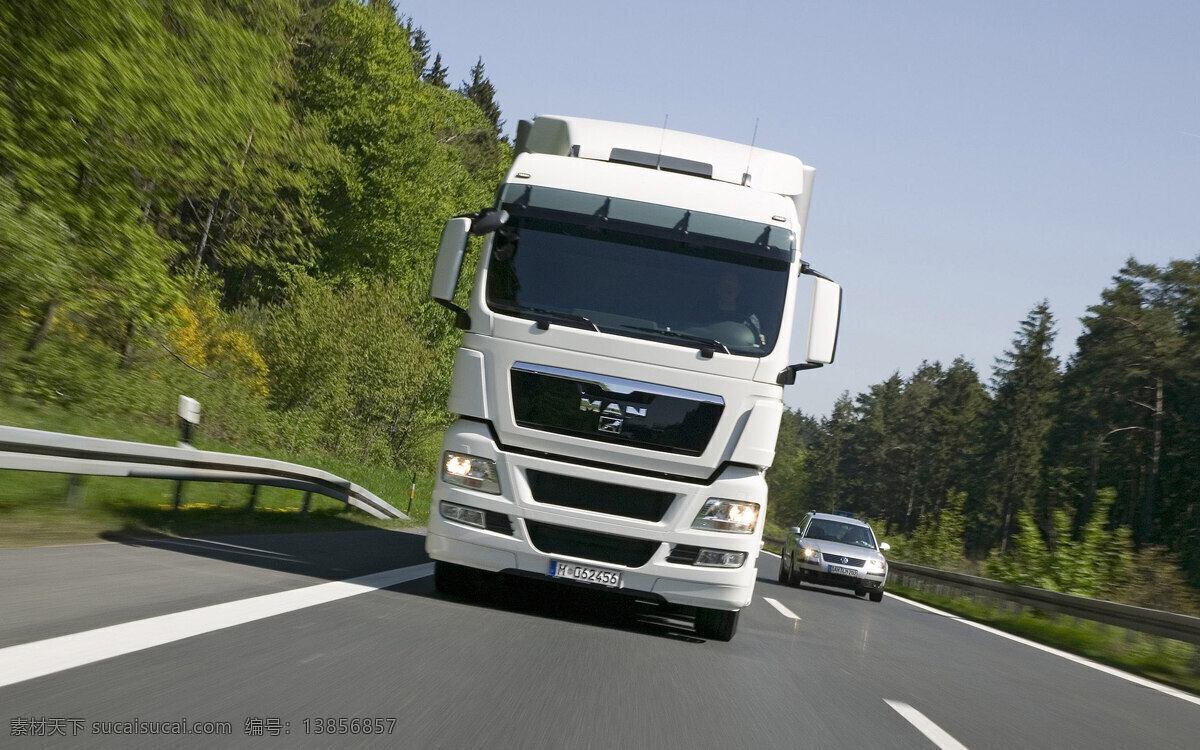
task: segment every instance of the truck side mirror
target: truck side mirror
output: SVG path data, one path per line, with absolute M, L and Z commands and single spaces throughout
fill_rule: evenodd
M 816 277 L 811 309 L 806 357 L 807 363 L 820 364 L 831 364 L 834 359 L 839 328 L 841 303 L 841 286 L 828 279 Z
M 806 362 L 790 365 L 782 370 L 777 377 L 777 381 L 781 386 L 794 384 L 796 372 L 820 367 L 833 362 L 835 354 L 840 321 L 841 297 L 841 287 L 835 282 L 813 273 L 815 284 L 810 312 L 808 338 L 806 350 Z
M 883 542 L 879 544 L 879 548 L 881 551 L 886 552 L 890 550 L 890 546 L 887 542 Z
M 466 311 L 453 302 L 471 228 L 472 222 L 471 217 L 455 217 L 446 222 L 442 233 L 431 284 L 431 295 L 434 300 L 456 314 L 456 326 L 463 329 L 469 328 L 470 320 Z

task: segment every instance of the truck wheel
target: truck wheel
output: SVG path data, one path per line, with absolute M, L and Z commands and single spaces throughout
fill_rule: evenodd
M 730 641 L 736 633 L 740 611 L 732 611 L 698 608 L 695 619 L 695 630 L 700 637 L 713 640 Z
M 875 591 L 871 591 L 869 594 L 869 598 L 871 602 L 881 602 L 883 598 L 883 590 L 879 590 Z
M 781 556 L 778 578 L 779 582 L 785 585 L 791 586 L 792 584 L 793 574 L 790 568 L 785 567 L 785 561 Z
M 440 593 L 463 598 L 468 597 L 473 593 L 472 586 L 475 575 L 474 571 L 466 567 L 441 561 L 435 561 L 434 578 L 435 589 Z

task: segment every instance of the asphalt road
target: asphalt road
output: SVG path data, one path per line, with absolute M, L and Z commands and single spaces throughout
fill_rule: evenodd
M 964 746 L 970 748 L 1195 748 L 1200 739 L 1200 705 L 993 634 L 889 596 L 877 605 L 833 589 L 784 587 L 775 582 L 777 558 L 763 554 L 755 598 L 730 644 L 697 639 L 685 614 L 556 586 L 508 585 L 501 595 L 461 601 L 434 592 L 421 535 L 406 532 L 366 531 L 343 533 L 257 536 L 0 550 L 0 747 L 327 747 L 331 746 L 597 748 L 919 748 Z M 125 728 L 103 722 L 176 722 L 229 722 L 229 735 L 100 734 Z M 328 719 L 379 718 L 381 734 L 329 734 Z M 26 679 L 24 669 L 52 663 L 75 650 L 86 663 Z M 34 731 L 57 731 L 54 737 L 28 737 Z

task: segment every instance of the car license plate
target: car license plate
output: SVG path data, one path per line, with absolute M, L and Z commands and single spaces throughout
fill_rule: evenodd
M 602 585 L 608 587 L 619 587 L 621 582 L 621 576 L 620 572 L 566 562 L 550 560 L 549 573 L 550 577 L 562 578 L 582 582 Z
M 832 574 L 843 575 L 855 577 L 858 577 L 859 573 L 858 569 L 829 565 L 829 572 Z

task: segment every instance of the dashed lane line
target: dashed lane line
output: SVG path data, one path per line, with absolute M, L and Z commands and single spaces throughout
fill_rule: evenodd
M 918 710 L 906 703 L 885 699 L 885 702 L 938 747 L 942 750 L 968 750 L 965 746 Z
M 799 621 L 801 618 L 780 602 L 772 598 L 766 597 L 762 597 L 762 599 L 786 617 Z

